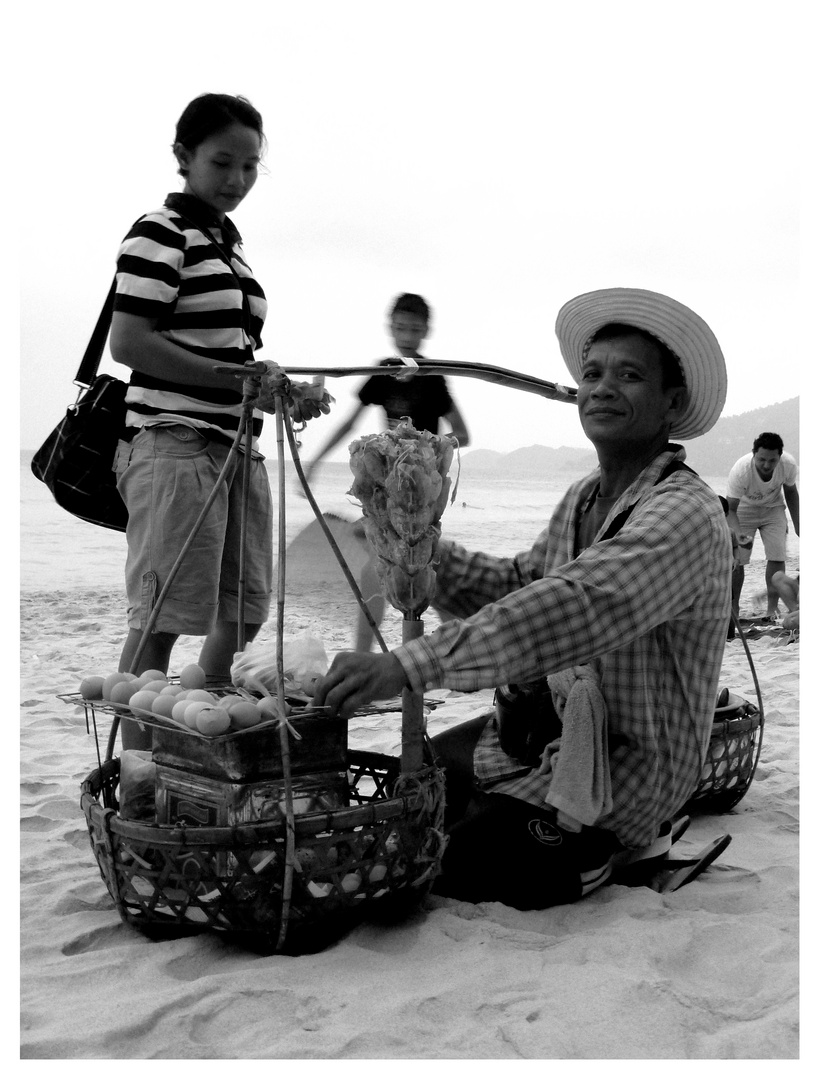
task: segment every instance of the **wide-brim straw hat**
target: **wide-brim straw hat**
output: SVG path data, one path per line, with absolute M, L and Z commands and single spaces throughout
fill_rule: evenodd
M 564 360 L 576 382 L 580 383 L 585 347 L 591 336 L 605 325 L 611 323 L 627 324 L 648 332 L 666 345 L 680 361 L 687 389 L 687 405 L 670 431 L 670 436 L 680 440 L 692 439 L 705 433 L 716 423 L 726 402 L 727 383 L 725 360 L 716 337 L 704 320 L 685 305 L 663 294 L 635 288 L 609 288 L 579 295 L 565 304 L 557 315 L 556 332 Z

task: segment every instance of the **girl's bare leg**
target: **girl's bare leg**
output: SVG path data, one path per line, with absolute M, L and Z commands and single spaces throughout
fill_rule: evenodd
M 136 667 L 132 664 L 142 637 L 142 630 L 131 628 L 127 637 L 121 654 L 119 670 L 138 675 L 149 669 L 156 669 L 167 673 L 172 649 L 179 635 L 160 632 L 149 635 Z M 123 749 L 151 750 L 151 729 L 143 729 L 134 721 L 122 717 L 120 724 L 120 730 Z
M 238 650 L 238 623 L 218 620 L 212 631 L 207 637 L 200 654 L 198 662 L 210 679 L 223 679 L 226 684 L 230 682 L 230 671 L 235 654 Z M 245 623 L 245 642 L 251 642 L 260 631 L 262 624 L 249 624 Z

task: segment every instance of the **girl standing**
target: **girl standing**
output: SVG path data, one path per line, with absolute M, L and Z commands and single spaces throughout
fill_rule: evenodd
M 151 610 L 225 463 L 242 416 L 242 378 L 214 371 L 217 364 L 242 366 L 260 346 L 267 301 L 244 256 L 240 234 L 229 217 L 254 186 L 265 145 L 261 115 L 245 98 L 206 93 L 190 103 L 178 121 L 173 151 L 185 184 L 182 192 L 169 194 L 162 207 L 141 217 L 126 235 L 118 253 L 116 294 L 110 342 L 113 359 L 132 369 L 127 395 L 126 438 L 119 445 L 115 460 L 118 488 L 128 510 L 126 577 L 129 633 L 120 660 L 120 671 L 168 670 L 171 651 L 179 635 L 206 636 L 198 662 L 209 677 L 228 677 L 236 646 L 242 476 L 239 454 L 173 582 L 135 670 L 131 667 Z M 272 587 L 272 501 L 266 469 L 256 446 L 263 414 L 255 408 L 245 564 L 245 638 L 251 641 L 267 619 Z M 122 726 L 123 748 L 150 747 L 150 735 L 126 720 Z

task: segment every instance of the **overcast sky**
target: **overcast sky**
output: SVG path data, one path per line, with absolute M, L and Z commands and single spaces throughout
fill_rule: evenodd
M 181 186 L 170 149 L 177 117 L 191 98 L 204 91 L 242 93 L 262 112 L 269 141 L 265 172 L 233 217 L 270 305 L 262 355 L 287 365 L 371 363 L 389 352 L 384 313 L 397 292 L 421 292 L 435 311 L 427 356 L 492 363 L 557 381 L 568 380 L 553 331 L 560 304 L 582 291 L 609 286 L 636 286 L 670 293 L 708 320 L 724 349 L 730 374 L 726 414 L 735 414 L 797 395 L 807 332 L 805 283 L 800 276 L 801 141 L 807 132 L 798 44 L 806 36 L 808 3 L 634 2 L 428 0 L 413 3 L 252 0 L 233 5 L 171 1 L 130 4 L 28 5 L 21 17 L 20 81 L 23 148 L 11 212 L 21 231 L 21 444 L 36 447 L 73 397 L 72 377 L 109 286 L 118 244 L 134 220 Z M 477 446 L 507 450 L 532 444 L 585 445 L 574 408 L 464 378 L 450 383 Z M 305 457 L 349 413 L 359 379 L 328 381 L 338 401 L 333 417 L 314 424 L 304 438 Z M 381 411 L 369 410 L 362 432 L 381 428 Z M 276 453 L 271 421 L 261 449 Z

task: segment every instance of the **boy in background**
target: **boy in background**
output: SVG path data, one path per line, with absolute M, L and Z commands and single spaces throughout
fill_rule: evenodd
M 415 429 L 439 435 L 442 421 L 446 421 L 461 447 L 469 446 L 469 436 L 465 422 L 449 391 L 445 377 L 435 374 L 414 377 L 412 366 L 405 377 L 375 374 L 367 379 L 358 392 L 359 402 L 347 418 L 324 443 L 306 471 L 308 483 L 323 458 L 353 430 L 366 408 L 376 405 L 384 409 L 387 429 L 394 429 L 403 417 L 409 417 Z M 419 294 L 405 293 L 397 297 L 390 309 L 388 327 L 397 355 L 380 360 L 378 367 L 396 364 L 397 356 L 416 361 L 419 368 L 426 365 L 419 349 L 429 334 L 431 313 L 428 303 Z M 380 626 L 386 606 L 376 572 L 375 556 L 371 553 L 361 572 L 360 587 L 374 621 Z M 364 614 L 359 612 L 355 640 L 355 651 L 370 651 L 374 638 L 373 631 Z

